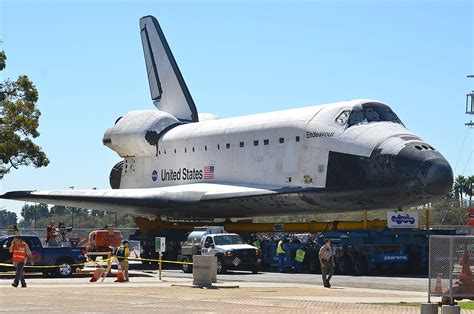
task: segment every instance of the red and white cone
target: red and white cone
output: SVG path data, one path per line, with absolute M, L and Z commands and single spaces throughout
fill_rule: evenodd
M 117 278 L 116 282 L 123 282 L 124 280 L 124 276 L 122 267 L 119 263 L 118 268 L 117 274 Z
M 437 276 L 435 288 L 434 290 L 435 294 L 442 294 L 442 289 L 441 282 L 440 273 L 438 273 Z

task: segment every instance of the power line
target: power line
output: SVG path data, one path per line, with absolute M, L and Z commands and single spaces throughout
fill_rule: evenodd
M 461 175 L 465 175 L 464 174 L 468 166 L 474 151 L 474 150 L 472 150 L 467 161 L 463 171 L 461 174 Z
M 461 149 L 460 151 L 455 165 L 454 172 L 456 171 L 458 164 L 459 161 L 463 150 L 464 146 L 469 130 L 469 128 L 467 128 L 466 131 L 463 142 L 462 143 Z

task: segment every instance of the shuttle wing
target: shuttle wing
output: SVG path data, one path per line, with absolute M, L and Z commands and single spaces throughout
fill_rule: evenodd
M 158 22 L 153 16 L 145 16 L 140 19 L 140 28 L 142 43 L 151 95 L 153 101 L 156 107 L 163 111 L 168 112 L 179 120 L 185 122 L 198 122 L 198 116 L 196 107 L 183 78 Z
M 213 207 L 221 201 L 228 201 L 234 199 L 253 197 L 276 194 L 276 188 L 249 187 L 223 184 L 195 183 L 191 184 L 158 188 L 128 189 L 98 190 L 62 190 L 40 191 L 18 191 L 8 192 L 0 196 L 0 198 L 51 204 L 73 207 L 104 210 L 146 216 L 154 216 L 163 215 L 173 217 L 207 217 L 216 215 L 216 211 L 208 211 L 209 207 L 205 204 L 213 203 Z M 239 214 L 235 212 L 225 212 L 225 206 L 221 206 L 220 211 L 221 216 L 215 217 L 232 217 Z

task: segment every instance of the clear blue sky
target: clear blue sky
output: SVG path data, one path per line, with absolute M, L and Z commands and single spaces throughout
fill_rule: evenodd
M 42 112 L 39 143 L 52 161 L 48 167 L 40 169 L 31 167 L 13 171 L 4 178 L 0 185 L 3 192 L 22 189 L 63 189 L 73 186 L 77 188 L 108 188 L 109 169 L 120 159 L 114 152 L 103 146 L 101 140 L 105 129 L 112 126 L 116 118 L 131 110 L 154 108 L 150 100 L 138 25 L 139 17 L 150 14 L 158 18 L 199 111 L 214 113 L 222 118 L 357 98 L 374 98 L 388 103 L 407 126 L 443 153 L 450 162 L 456 174 L 474 174 L 474 129 L 468 132 L 464 124 L 469 119 L 464 113 L 465 94 L 474 88 L 474 79 L 467 79 L 465 75 L 474 73 L 474 12 L 473 1 L 190 1 L 42 1 L 0 0 L 0 36 L 8 58 L 7 69 L 1 73 L 4 78 L 27 74 L 38 87 L 40 98 L 38 105 Z M 18 211 L 23 203 L 2 201 L 1 206 Z

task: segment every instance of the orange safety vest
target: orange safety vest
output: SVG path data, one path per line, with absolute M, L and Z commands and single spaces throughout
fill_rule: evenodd
M 27 247 L 26 243 L 22 243 L 19 248 L 15 245 L 13 249 L 13 253 L 12 260 L 13 262 L 20 263 L 25 262 L 26 257 Z

